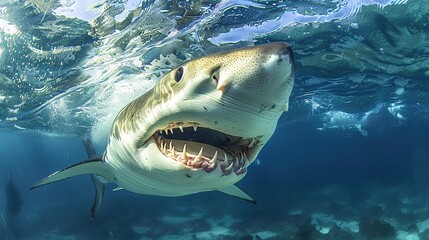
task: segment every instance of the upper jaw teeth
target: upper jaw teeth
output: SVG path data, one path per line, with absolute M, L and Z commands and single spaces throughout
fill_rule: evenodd
M 250 148 L 254 147 L 255 145 L 259 143 L 259 138 L 251 138 L 233 137 L 229 135 L 225 135 L 228 140 L 228 144 L 230 145 L 243 146 Z M 192 127 L 193 130 L 196 131 L 198 130 L 198 124 L 194 123 L 187 124 L 179 123 L 181 124 L 176 124 L 175 127 L 168 127 L 164 129 L 158 130 L 159 133 L 157 141 L 159 142 L 162 137 L 159 135 L 165 135 L 167 136 L 171 134 L 174 134 L 174 129 L 179 129 L 177 130 L 184 134 L 184 127 Z
M 199 130 L 198 129 L 199 124 L 197 123 L 192 123 L 194 122 L 188 123 L 179 122 L 177 123 L 171 123 L 166 127 L 157 131 L 160 132 L 158 133 L 167 135 L 171 133 L 171 134 L 175 133 L 173 131 L 174 129 L 178 129 L 182 132 L 184 132 L 184 128 L 191 127 L 195 131 Z

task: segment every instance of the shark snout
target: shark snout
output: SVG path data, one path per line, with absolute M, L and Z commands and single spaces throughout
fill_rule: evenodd
M 225 94 L 247 105 L 259 108 L 267 108 L 277 111 L 282 111 L 287 110 L 287 104 L 292 88 L 294 80 L 294 59 L 292 49 L 287 43 L 281 42 L 276 43 L 271 43 L 243 49 L 235 52 L 231 56 L 227 55 L 224 57 L 230 58 L 228 67 L 221 67 L 219 73 L 219 78 L 218 89 L 225 90 Z
M 288 44 L 284 42 L 277 42 L 279 43 L 274 43 L 262 45 L 260 46 L 262 51 L 264 55 L 269 56 L 269 61 L 267 62 L 268 64 L 272 63 L 271 59 L 272 61 L 274 58 L 276 64 L 280 66 L 283 64 L 289 65 L 288 61 L 289 62 L 293 64 L 294 63 L 294 59 L 293 52 L 291 46 Z M 285 60 L 288 62 L 283 62 Z

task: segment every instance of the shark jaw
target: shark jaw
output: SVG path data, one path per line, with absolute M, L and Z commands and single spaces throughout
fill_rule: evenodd
M 182 163 L 187 168 L 193 170 L 203 170 L 207 173 L 210 173 L 219 167 L 223 175 L 226 176 L 232 173 L 239 175 L 246 173 L 247 168 L 250 164 L 249 156 L 253 156 L 254 147 L 258 144 L 257 138 L 246 138 L 230 135 L 225 133 L 201 126 L 200 124 L 192 122 L 185 123 L 181 122 L 177 123 L 170 123 L 168 127 L 158 131 L 153 136 L 160 152 L 162 152 L 166 158 Z

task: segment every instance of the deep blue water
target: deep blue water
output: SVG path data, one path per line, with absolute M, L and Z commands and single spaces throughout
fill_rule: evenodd
M 240 239 L 250 234 L 256 236 L 258 232 L 276 233 L 274 239 L 299 239 L 299 226 L 309 214 L 322 213 L 335 216 L 339 220 L 359 220 L 372 217 L 379 219 L 396 219 L 398 231 L 423 221 L 428 217 L 426 212 L 408 215 L 400 212 L 400 208 L 420 208 L 427 205 L 429 178 L 427 174 L 429 153 L 427 146 L 429 125 L 417 119 L 409 124 L 384 129 L 365 138 L 358 133 L 346 134 L 342 131 L 321 132 L 315 129 L 313 123 L 296 123 L 280 127 L 259 157 L 260 165 L 255 164 L 250 167 L 248 175 L 238 184 L 257 200 L 258 204 L 254 205 L 226 196 L 219 192 L 203 193 L 184 197 L 172 198 L 139 195 L 122 191 L 111 192 L 107 190 L 105 201 L 99 214 L 95 220 L 91 220 L 89 212 L 93 197 L 93 186 L 88 176 L 81 176 L 30 192 L 28 188 L 41 177 L 65 166 L 85 159 L 85 150 L 79 138 L 48 137 L 35 134 L 19 134 L 3 131 L 1 142 L 2 169 L 2 186 L 10 174 L 22 199 L 22 208 L 14 221 L 14 235 L 9 239 L 43 239 L 53 232 L 59 236 L 75 236 L 79 239 L 132 239 L 159 238 L 168 235 L 186 238 L 208 231 L 220 238 Z M 209 223 L 211 219 L 227 226 L 228 233 L 216 230 Z M 223 219 L 228 215 L 237 220 L 230 226 Z M 149 228 L 142 233 L 136 233 L 136 226 Z M 402 202 L 404 198 L 415 202 L 413 206 Z M 375 207 L 383 204 L 387 205 L 382 211 Z M 178 222 L 168 222 L 173 217 L 179 218 Z M 377 123 L 369 127 L 377 130 Z M 296 215 L 290 215 L 295 211 L 303 211 Z M 310 239 L 321 239 L 319 235 Z M 354 234 L 353 239 L 360 235 Z
M 152 1 L 104 2 L 97 7 L 99 11 L 87 11 L 81 4 L 86 1 L 8 1 L 0 3 L 0 193 L 0 239 L 323 239 L 402 239 L 406 240 L 429 239 L 429 84 L 429 3 L 425 0 L 403 1 L 357 1 Z M 210 53 L 275 41 L 288 41 L 294 49 L 296 64 L 296 82 L 291 96 L 289 110 L 280 119 L 277 130 L 238 185 L 258 201 L 256 206 L 216 191 L 175 198 L 140 195 L 121 190 L 112 192 L 115 186 L 108 185 L 104 202 L 96 218 L 92 220 L 89 212 L 94 196 L 94 190 L 89 176 L 81 176 L 30 191 L 31 185 L 51 173 L 87 158 L 81 137 L 91 137 L 99 154 L 103 151 L 112 120 L 120 108 L 149 89 L 167 71 L 186 60 Z M 135 11 L 127 21 L 120 12 Z

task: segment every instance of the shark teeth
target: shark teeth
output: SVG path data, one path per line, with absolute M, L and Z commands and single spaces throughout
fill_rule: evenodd
M 224 153 L 224 161 L 222 165 L 220 166 L 223 166 L 225 169 L 228 165 L 228 157 L 226 153 Z
M 253 138 L 252 138 L 249 143 L 248 147 L 250 148 L 254 146 L 254 143 L 257 141 Z
M 187 147 L 186 143 L 183 148 L 182 157 L 186 160 L 188 160 L 187 152 L 186 151 L 186 145 Z
M 246 155 L 242 153 L 240 153 L 240 160 L 236 161 L 239 162 L 239 166 L 241 166 L 236 170 L 234 171 L 237 175 L 245 172 L 246 168 L 247 168 L 247 164 L 245 163 L 248 161 L 244 160 L 248 158 L 244 156 Z
M 160 150 L 164 155 L 173 160 L 180 163 L 193 170 L 201 169 L 208 173 L 215 171 L 217 168 L 224 177 L 234 172 L 236 176 L 245 173 L 250 163 L 246 153 L 242 152 L 238 153 L 228 153 L 222 150 L 218 150 L 211 148 L 206 149 L 205 145 L 197 147 L 197 143 L 185 143 L 185 141 L 177 140 L 160 139 L 158 136 L 158 145 Z M 207 156 L 211 154 L 211 157 Z
M 195 157 L 195 161 L 199 163 L 202 162 L 203 147 L 202 146 L 197 156 Z
M 203 170 L 208 173 L 217 170 L 217 174 L 225 176 L 234 173 L 238 175 L 245 173 L 247 168 L 250 164 L 248 157 L 251 153 L 250 148 L 260 144 L 260 137 L 251 138 L 247 138 L 229 135 L 215 130 L 204 128 L 200 130 L 201 124 L 194 122 L 174 122 L 168 124 L 165 128 L 157 131 L 153 136 L 161 153 L 170 159 L 192 170 Z M 192 141 L 193 135 L 198 134 L 191 131 L 200 132 L 203 134 L 213 134 L 213 136 L 219 136 L 225 139 L 226 144 L 222 146 L 216 146 L 216 140 L 212 146 L 208 143 L 200 143 Z M 209 132 L 214 130 L 214 134 Z
M 218 153 L 216 150 L 215 153 L 213 157 L 209 162 L 211 164 L 213 164 L 217 161 L 217 157 Z
M 233 166 L 234 165 L 233 167 L 238 168 L 240 167 L 240 165 L 238 157 L 236 155 L 234 162 Z
M 172 135 L 178 134 L 187 132 L 185 128 L 191 128 L 196 132 L 201 125 L 199 123 L 193 122 L 173 122 L 168 124 L 165 128 L 158 130 L 158 134 L 167 136 Z M 227 139 L 231 143 L 249 148 L 253 148 L 254 146 L 259 144 L 260 140 L 258 140 L 262 137 L 255 137 L 251 138 L 249 137 L 245 138 L 224 134 Z M 178 129 L 175 133 L 174 129 Z
M 174 145 L 172 148 L 172 154 L 173 158 L 177 158 L 177 154 L 174 148 Z
M 164 143 L 163 148 L 164 153 L 168 152 L 167 151 L 167 145 L 168 144 Z
M 225 171 L 231 171 L 231 170 L 233 166 L 233 162 L 231 162 L 231 164 L 229 166 L 224 168 Z
M 189 127 L 193 127 L 191 128 L 195 131 L 199 130 L 198 129 L 199 124 L 195 122 L 188 122 L 186 123 L 182 122 L 178 122 L 176 123 L 172 123 L 168 124 L 165 128 L 161 129 L 158 130 L 158 133 L 161 134 L 167 135 L 174 134 L 174 129 L 179 129 L 182 133 L 184 132 L 184 128 Z

